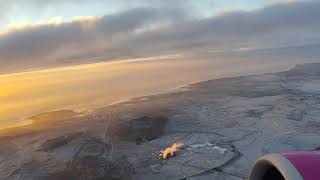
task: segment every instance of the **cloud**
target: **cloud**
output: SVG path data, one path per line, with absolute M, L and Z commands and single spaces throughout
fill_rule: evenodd
M 138 36 L 130 36 L 124 41 L 118 41 L 113 44 L 113 48 L 110 52 L 125 50 L 130 50 L 131 54 L 156 53 L 170 53 L 173 51 L 179 51 L 186 52 L 209 49 L 214 50 L 241 48 L 257 48 L 291 45 L 298 43 L 307 43 L 311 41 L 319 40 L 318 31 L 320 27 L 318 20 L 320 16 L 320 3 L 314 2 L 306 3 L 295 3 L 272 6 L 260 10 L 249 12 L 233 12 L 222 16 L 203 19 L 193 19 L 182 22 L 178 22 L 167 28 L 149 32 Z M 139 46 L 131 46 L 134 44 L 139 44 Z
M 203 18 L 193 17 L 186 14 L 185 10 L 179 10 L 166 7 L 156 8 L 148 7 L 131 9 L 120 13 L 98 17 L 78 17 L 68 21 L 63 21 L 57 18 L 50 21 L 33 24 L 14 25 L 0 36 L 0 63 L 2 72 L 34 67 L 63 65 L 68 59 L 73 63 L 78 63 L 101 56 L 107 59 L 120 59 L 134 57 L 152 56 L 177 53 L 190 54 L 205 51 L 226 51 L 234 49 L 277 47 L 314 43 L 319 43 L 320 37 L 319 33 L 320 27 L 320 2 L 296 2 L 273 5 L 259 10 L 247 12 L 243 11 L 229 13 L 218 16 Z
M 24 66 L 29 65 L 33 65 L 60 64 L 55 62 L 58 59 L 79 54 L 90 54 L 101 53 L 107 48 L 111 48 L 114 41 L 120 41 L 133 34 L 136 34 L 135 30 L 148 27 L 157 22 L 167 22 L 184 17 L 175 11 L 167 11 L 148 8 L 138 8 L 108 16 L 98 17 L 78 17 L 69 21 L 61 21 L 58 17 L 45 23 L 14 25 L 0 35 L 0 62 L 2 67 L 18 65 Z
M 272 3 L 292 3 L 292 2 L 296 2 L 299 1 L 299 0 L 271 0 Z M 300 0 L 300 1 L 302 1 Z
M 71 8 L 75 11 L 78 11 L 77 7 L 86 7 L 89 5 L 96 5 L 109 4 L 108 1 L 102 0 L 67 0 L 69 1 L 61 0 L 0 0 L 0 25 L 3 26 L 9 23 L 18 19 L 22 19 L 27 22 L 28 16 L 30 17 L 47 18 L 47 15 L 53 12 L 55 13 L 61 11 L 59 12 L 67 11 L 65 10 Z M 71 12 L 66 12 L 69 13 Z
M 99 7 L 103 7 L 106 9 L 106 13 L 110 13 L 107 11 L 114 11 L 125 10 L 142 7 L 146 7 L 172 9 L 177 9 L 180 11 L 184 10 L 189 12 L 190 14 L 194 14 L 194 12 L 191 13 L 191 11 L 195 10 L 197 6 L 205 7 L 212 4 L 213 0 L 201 0 L 197 1 L 189 0 L 129 0 L 131 1 L 123 0 L 112 1 L 108 0 L 67 0 L 69 1 L 61 0 L 4 0 L 0 0 L 0 19 L 3 20 L 7 17 L 11 20 L 12 16 L 22 15 L 25 19 L 25 14 L 29 14 L 39 16 L 37 17 L 44 15 L 49 12 L 55 12 L 60 10 L 64 11 L 68 8 L 73 8 L 74 11 L 84 10 L 88 7 L 97 7 L 94 5 L 99 5 Z M 21 14 L 21 10 L 23 13 Z

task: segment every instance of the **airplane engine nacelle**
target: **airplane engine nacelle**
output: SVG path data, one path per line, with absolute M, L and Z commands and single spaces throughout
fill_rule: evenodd
M 257 160 L 252 167 L 249 174 L 249 180 L 320 180 L 320 151 L 299 151 L 297 152 L 288 152 L 276 154 L 272 154 L 266 155 Z

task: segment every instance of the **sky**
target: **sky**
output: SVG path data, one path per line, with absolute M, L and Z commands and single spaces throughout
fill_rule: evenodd
M 320 0 L 148 0 L 0 0 L 0 103 L 0 128 L 14 126 L 23 119 L 40 113 L 63 109 L 81 110 L 86 109 L 93 109 L 135 97 L 161 93 L 173 88 L 208 79 L 282 71 L 299 63 L 320 62 Z
M 27 70 L 45 67 L 60 66 L 71 64 L 89 63 L 104 60 L 113 60 L 160 56 L 176 54 L 190 56 L 207 52 L 219 53 L 224 52 L 306 45 L 318 44 L 320 40 L 320 24 L 319 20 L 320 14 L 320 2 L 316 0 L 217 0 L 123 0 L 23 0 L 0 0 L 0 74 Z
M 165 1 L 153 0 L 149 1 L 143 0 L 128 0 L 130 1 L 121 0 L 117 1 L 113 0 L 68 0 L 64 1 L 58 0 L 30 0 L 26 1 L 20 0 L 1 0 L 0 3 L 2 11 L 0 15 L 2 20 L 1 26 L 4 28 L 9 24 L 14 23 L 23 23 L 48 20 L 54 17 L 60 17 L 67 19 L 77 16 L 98 16 L 115 13 L 121 11 L 143 6 L 164 7 L 170 7 L 173 1 L 175 6 L 185 6 L 185 4 L 189 4 L 192 8 L 196 8 L 198 15 L 207 15 L 218 14 L 225 11 L 242 10 L 251 10 L 263 7 L 270 4 L 281 2 L 288 2 L 285 0 L 254 0 L 256 1 L 248 0 L 233 0 L 228 2 L 224 0 L 202 0 L 195 2 L 189 0 L 185 1 L 177 0 L 170 1 L 166 0 Z

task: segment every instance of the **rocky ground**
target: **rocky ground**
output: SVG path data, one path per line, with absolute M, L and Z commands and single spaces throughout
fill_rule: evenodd
M 0 179 L 21 179 L 26 180 L 33 179 L 70 180 L 74 179 L 147 180 L 167 179 L 196 180 L 218 179 L 236 180 L 245 179 L 251 164 L 260 156 L 264 154 L 289 150 L 315 149 L 320 147 L 320 64 L 306 64 L 297 66 L 289 71 L 277 73 L 212 80 L 191 85 L 176 92 L 139 98 L 84 114 L 75 115 L 61 120 L 55 116 L 51 119 L 46 118 L 45 122 L 38 120 L 31 126 L 8 130 L 0 132 Z M 159 155 L 161 150 L 178 142 L 183 144 L 179 151 L 166 159 L 162 159 Z

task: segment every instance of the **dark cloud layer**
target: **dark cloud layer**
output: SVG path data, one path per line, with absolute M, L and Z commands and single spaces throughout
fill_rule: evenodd
M 251 12 L 235 12 L 208 18 L 195 18 L 186 13 L 186 11 L 167 7 L 156 8 L 148 7 L 131 9 L 117 14 L 94 18 L 84 18 L 62 23 L 51 23 L 32 26 L 16 30 L 12 30 L 0 36 L 0 63 L 2 71 L 15 67 L 33 67 L 50 65 L 62 65 L 66 59 L 73 57 L 75 63 L 82 58 L 103 56 L 109 59 L 115 58 L 119 59 L 131 57 L 148 56 L 177 53 L 188 54 L 210 51 L 227 51 L 235 49 L 277 47 L 315 43 L 320 43 L 320 20 L 320 2 L 309 1 L 274 5 Z

